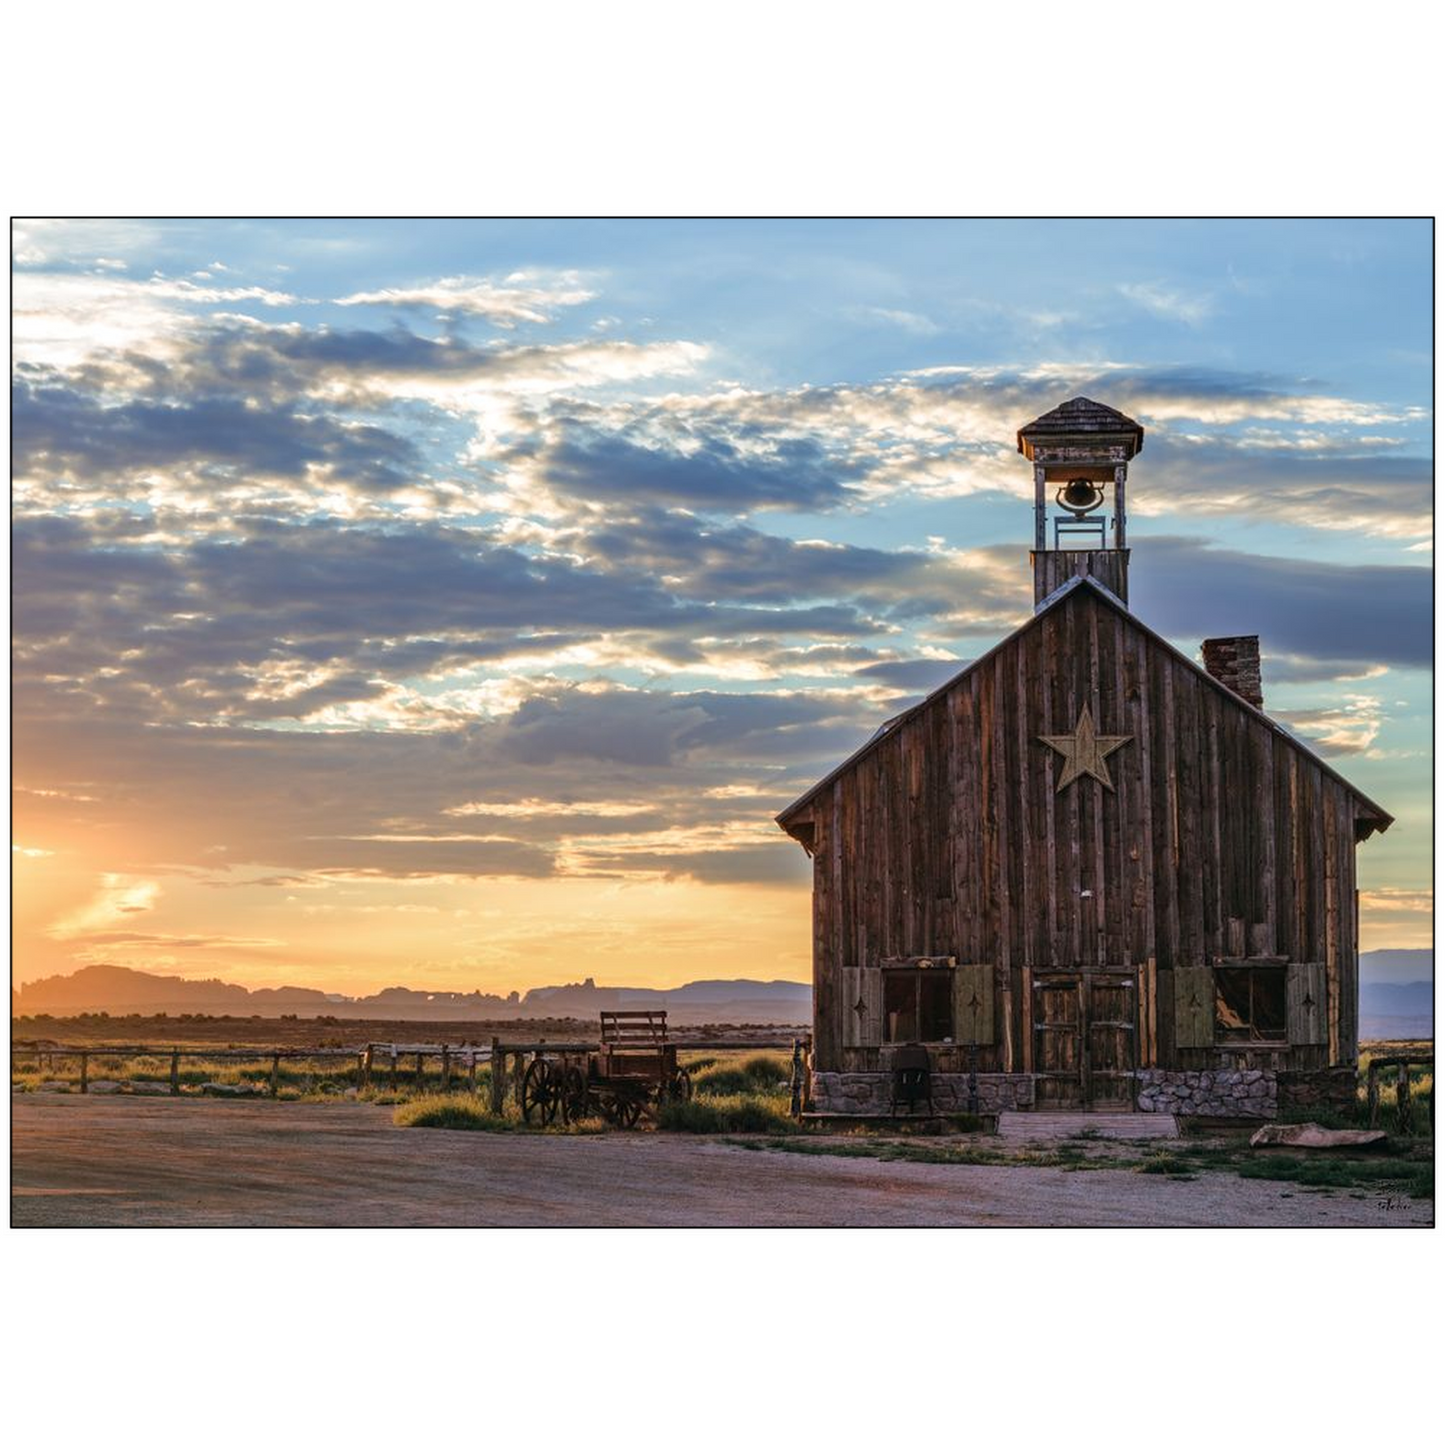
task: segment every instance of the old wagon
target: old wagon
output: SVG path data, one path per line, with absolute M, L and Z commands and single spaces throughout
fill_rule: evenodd
M 559 1058 L 535 1057 L 523 1074 L 521 1104 L 524 1120 L 549 1124 L 560 1115 L 566 1123 L 596 1114 L 617 1127 L 634 1128 L 646 1111 L 655 1114 L 663 1100 L 691 1098 L 692 1084 L 688 1070 L 677 1063 L 677 1044 L 667 1041 L 667 1011 L 602 1011 L 600 1045 L 583 1056 L 572 1052 Z

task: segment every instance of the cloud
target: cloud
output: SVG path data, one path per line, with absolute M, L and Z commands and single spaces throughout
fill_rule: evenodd
M 1331 531 L 1361 533 L 1403 540 L 1429 536 L 1433 526 L 1432 502 L 1433 466 L 1427 458 L 1377 453 L 1338 443 L 1324 448 L 1280 448 L 1206 436 L 1164 437 L 1153 443 L 1146 482 L 1142 470 L 1129 502 L 1136 515 L 1155 515 L 1263 519 Z
M 605 801 L 586 802 L 532 797 L 513 802 L 469 802 L 447 807 L 446 814 L 460 816 L 479 815 L 526 819 L 559 817 L 612 818 L 632 818 L 650 811 L 650 805 L 631 802 Z
M 111 931 L 135 915 L 152 911 L 162 890 L 153 880 L 115 873 L 108 873 L 101 876 L 98 892 L 89 903 L 66 914 L 52 924 L 48 931 L 53 938 L 69 939 Z
M 745 453 L 735 443 L 714 437 L 685 450 L 644 447 L 617 436 L 595 436 L 585 439 L 566 434 L 546 448 L 539 459 L 539 472 L 549 489 L 592 502 L 617 501 L 631 509 L 641 503 L 685 507 L 711 512 L 745 513 L 769 507 L 816 511 L 836 507 L 848 494 L 847 482 L 859 475 L 858 467 L 829 458 L 816 443 L 803 439 L 784 439 L 765 449 Z
M 195 334 L 177 361 L 169 383 L 205 393 L 241 386 L 252 396 L 275 399 L 315 396 L 334 406 L 373 406 L 408 397 L 463 410 L 477 405 L 490 394 L 524 396 L 692 373 L 708 354 L 706 346 L 686 341 L 637 342 L 599 338 L 542 345 L 474 345 L 451 335 L 430 339 L 401 327 L 379 330 L 264 324 L 237 320 Z
M 21 478 L 82 478 L 89 484 L 108 477 L 164 475 L 172 486 L 183 474 L 197 490 L 212 493 L 231 486 L 249 489 L 266 477 L 309 481 L 321 487 L 343 483 L 367 490 L 391 491 L 414 482 L 425 469 L 413 443 L 372 424 L 342 421 L 285 408 L 259 408 L 233 396 L 199 396 L 182 403 L 133 399 L 109 405 L 96 393 L 47 380 L 18 380 L 12 388 L 12 434 L 14 466 Z
M 582 876 L 621 877 L 652 877 L 662 880 L 690 879 L 709 884 L 799 887 L 811 878 L 811 863 L 797 846 L 787 847 L 771 841 L 749 846 L 696 850 L 672 848 L 614 853 L 599 849 L 589 853 L 575 871 Z M 778 834 L 783 845 L 792 841 Z
M 875 680 L 911 693 L 929 694 L 970 665 L 965 660 L 953 658 L 924 658 L 911 660 L 880 662 L 858 669 L 857 676 Z
M 1214 546 L 1197 539 L 1155 536 L 1133 550 L 1130 582 L 1132 607 L 1156 629 L 1173 638 L 1259 634 L 1265 663 L 1274 654 L 1352 664 L 1365 656 L 1377 663 L 1429 668 L 1433 661 L 1431 569 L 1424 567 L 1384 565 L 1353 566 L 1301 558 L 1248 553 Z
M 1276 683 L 1360 682 L 1374 679 L 1386 674 L 1389 670 L 1385 664 L 1361 659 L 1344 659 L 1295 656 L 1286 654 L 1270 654 L 1261 658 L 1263 681 L 1266 690 Z
M 536 271 L 518 271 L 498 280 L 464 276 L 453 276 L 409 287 L 391 287 L 354 294 L 337 299 L 338 306 L 374 305 L 405 309 L 423 309 L 480 317 L 502 327 L 550 321 L 557 309 L 579 305 L 595 298 L 595 293 L 584 286 L 578 272 L 545 273 Z
M 1433 889 L 1416 890 L 1394 887 L 1383 887 L 1374 889 L 1362 890 L 1360 894 L 1361 909 L 1434 915 Z
M 89 945 L 113 947 L 123 945 L 126 949 L 141 948 L 187 949 L 196 948 L 235 949 L 272 948 L 284 946 L 284 940 L 270 937 L 248 937 L 218 934 L 180 934 L 113 931 L 87 931 L 86 940 Z
M 928 317 L 912 311 L 874 306 L 855 307 L 850 314 L 865 322 L 872 322 L 899 329 L 914 335 L 927 336 L 938 334 L 942 328 Z
M 1146 422 L 1149 449 L 1138 465 L 1132 506 L 1142 515 L 1209 512 L 1408 538 L 1429 535 L 1431 520 L 1429 461 L 1404 451 L 1404 440 L 1379 433 L 1378 427 L 1420 428 L 1426 417 L 1420 408 L 1383 406 L 1296 387 L 1259 373 L 1113 365 L 1101 368 L 938 368 L 865 386 L 841 385 L 763 392 L 735 388 L 584 408 L 555 407 L 532 418 L 531 456 L 553 447 L 563 458 L 580 457 L 576 476 L 557 479 L 575 491 L 601 469 L 588 460 L 645 444 L 644 463 L 659 470 L 697 458 L 701 468 L 718 455 L 774 467 L 789 447 L 839 486 L 824 489 L 821 505 L 862 507 L 881 499 L 1027 494 L 1029 479 L 1012 443 L 1020 422 L 1057 404 L 1061 389 L 1101 395 Z M 674 484 L 673 497 L 695 506 L 698 491 Z M 753 505 L 789 505 L 763 487 Z M 805 500 L 818 489 L 804 485 L 794 495 Z
M 1121 283 L 1117 289 L 1120 294 L 1140 308 L 1161 319 L 1196 325 L 1206 319 L 1213 311 L 1213 299 L 1204 295 L 1191 295 L 1158 282 Z
M 646 768 L 665 767 L 693 755 L 721 756 L 768 762 L 813 757 L 841 725 L 851 733 L 855 726 L 847 716 L 855 704 L 847 697 L 825 693 L 791 694 L 734 694 L 708 691 L 674 694 L 616 688 L 602 689 L 560 688 L 530 699 L 507 718 L 498 742 L 503 756 L 518 762 L 547 766 L 564 759 L 619 763 Z
M 1326 757 L 1368 753 L 1378 735 L 1383 721 L 1383 706 L 1379 700 L 1369 696 L 1354 695 L 1346 698 L 1342 706 L 1333 708 L 1273 710 L 1272 716 L 1303 737 L 1317 753 Z
M 249 304 L 271 309 L 298 304 L 297 296 L 263 287 L 201 285 L 189 278 L 170 278 L 160 275 L 141 280 L 120 275 L 112 261 L 98 274 L 64 270 L 40 271 L 17 269 L 13 281 L 14 361 L 29 364 L 74 365 L 101 353 L 138 349 L 149 355 L 165 355 L 196 326 L 196 309 Z

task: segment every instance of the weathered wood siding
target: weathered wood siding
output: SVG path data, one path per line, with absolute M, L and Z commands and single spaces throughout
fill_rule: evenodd
M 980 1050 L 981 1070 L 1028 1069 L 1030 980 L 1039 970 L 1114 967 L 1132 969 L 1140 983 L 1141 1045 L 1159 1067 L 1197 1067 L 1213 1062 L 1214 1050 L 1184 1047 L 1176 1032 L 1173 972 L 1230 957 L 1271 957 L 1322 964 L 1329 994 L 1326 1042 L 1288 1050 L 1291 1067 L 1354 1060 L 1357 1034 L 1357 947 L 1354 902 L 1356 800 L 1347 788 L 1089 590 L 1081 587 L 907 719 L 816 796 L 811 809 L 814 856 L 816 1064 L 823 1069 L 868 1066 L 844 1055 L 844 1013 L 857 998 L 856 968 L 899 956 L 955 955 L 960 964 L 991 964 L 998 1018 L 995 1043 Z M 1087 703 L 1099 732 L 1133 738 L 1108 758 L 1114 792 L 1086 777 L 1055 793 L 1061 759 L 1037 737 L 1070 732 Z

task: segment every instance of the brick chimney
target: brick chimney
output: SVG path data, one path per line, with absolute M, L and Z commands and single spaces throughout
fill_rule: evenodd
M 1261 676 L 1259 636 L 1252 635 L 1203 640 L 1202 649 L 1204 666 L 1211 676 L 1256 708 L 1263 707 Z

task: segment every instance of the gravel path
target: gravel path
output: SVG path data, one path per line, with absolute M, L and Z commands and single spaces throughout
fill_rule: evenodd
M 12 1220 L 15 1225 L 831 1225 L 1234 1225 L 1419 1226 L 1433 1223 L 1433 1201 L 1400 1199 L 1388 1210 L 1380 1200 L 1295 1192 L 1290 1185 L 1210 1173 L 1191 1182 L 1119 1171 L 1073 1172 L 1038 1167 L 944 1166 L 746 1150 L 706 1139 L 674 1135 L 529 1136 L 395 1128 L 390 1109 L 366 1105 L 26 1094 L 12 1096 Z

